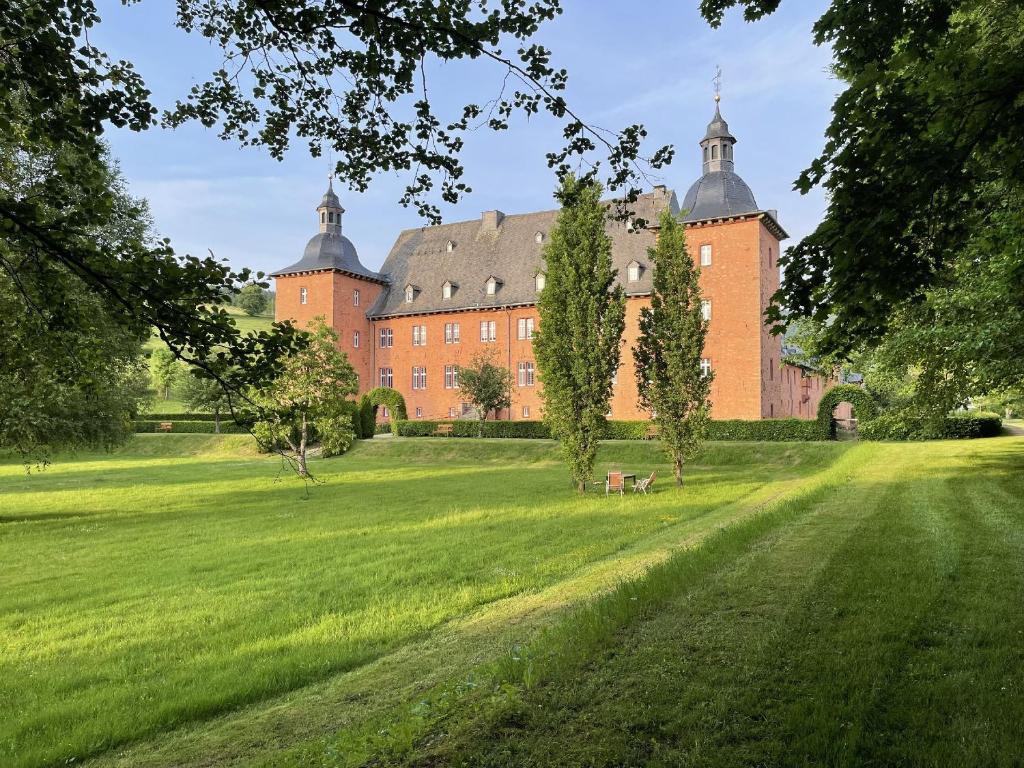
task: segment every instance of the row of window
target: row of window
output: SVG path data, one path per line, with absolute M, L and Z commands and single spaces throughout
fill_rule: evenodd
M 530 317 L 517 319 L 517 339 L 529 341 L 533 339 L 535 331 L 535 318 Z M 481 342 L 489 343 L 497 340 L 497 321 L 480 321 L 479 329 L 480 333 L 479 338 Z M 444 344 L 458 344 L 461 340 L 461 327 L 459 322 L 450 322 L 444 324 Z M 427 325 L 413 325 L 412 330 L 412 346 L 427 346 Z M 381 348 L 391 348 L 394 344 L 394 333 L 392 328 L 380 328 L 379 333 L 379 344 Z M 358 347 L 358 342 L 354 346 Z
M 639 281 L 643 271 L 643 265 L 636 261 L 632 261 L 627 268 L 627 277 L 630 282 L 635 282 Z M 703 268 L 712 265 L 712 245 L 703 243 L 700 247 L 700 263 Z M 490 276 L 485 284 L 486 294 L 492 296 L 496 294 L 502 282 L 498 277 Z M 442 286 L 442 297 L 446 300 L 450 300 L 458 287 L 457 283 L 446 281 Z M 405 287 L 405 301 L 410 304 L 414 299 L 419 289 L 414 285 L 410 284 Z M 538 272 L 535 277 L 536 292 L 543 291 L 546 281 L 544 272 Z M 304 305 L 308 304 L 309 293 L 307 287 L 299 287 L 300 304 Z M 360 306 L 361 299 L 359 289 L 353 289 L 353 306 Z
M 301 305 L 305 305 L 308 304 L 309 293 L 307 287 L 300 287 L 299 292 L 299 300 Z M 360 306 L 361 298 L 359 289 L 353 289 L 353 306 Z
M 517 387 L 535 387 L 535 364 L 531 361 L 522 361 L 517 364 Z M 459 365 L 444 365 L 444 389 L 456 389 L 460 388 L 459 379 Z M 427 368 L 423 366 L 413 366 L 412 371 L 412 390 L 418 391 L 427 389 Z M 379 369 L 379 386 L 392 388 L 394 384 L 394 376 L 393 369 L 389 367 L 383 367 Z

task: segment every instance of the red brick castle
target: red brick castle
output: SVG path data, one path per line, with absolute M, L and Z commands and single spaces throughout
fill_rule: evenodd
M 438 419 L 460 418 L 471 410 L 458 388 L 458 369 L 482 349 L 492 350 L 514 375 L 513 407 L 499 417 L 524 421 L 541 419 L 540 381 L 530 339 L 539 322 L 535 301 L 545 282 L 543 248 L 558 215 L 558 210 L 509 215 L 496 211 L 485 211 L 479 219 L 402 231 L 378 273 L 363 267 L 353 243 L 342 234 L 343 206 L 330 186 L 317 208 L 319 228 L 297 263 L 276 272 L 276 320 L 290 319 L 301 326 L 322 315 L 340 335 L 340 343 L 359 376 L 361 393 L 380 385 L 393 387 L 404 395 L 410 418 Z M 690 252 L 701 268 L 701 286 L 710 323 L 703 364 L 715 372 L 711 396 L 715 419 L 813 418 L 827 381 L 813 372 L 783 363 L 782 339 L 769 333 L 762 316 L 779 282 L 778 255 L 785 233 L 774 210 L 760 209 L 748 185 L 734 172 L 735 141 L 717 106 L 701 145 L 703 172 L 679 205 L 675 193 L 662 186 L 640 197 L 634 207 L 636 217 L 654 224 L 666 208 L 686 222 Z M 632 232 L 625 223 L 608 221 L 615 269 L 628 297 L 622 359 L 611 404 L 612 419 L 645 419 L 650 415 L 639 410 L 631 350 L 637 337 L 640 308 L 648 305 L 652 282 L 647 250 L 655 244 L 656 227 Z

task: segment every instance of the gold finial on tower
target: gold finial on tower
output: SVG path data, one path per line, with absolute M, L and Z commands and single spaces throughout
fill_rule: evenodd
M 716 66 L 716 71 L 713 79 L 714 87 L 714 99 L 716 103 L 720 102 L 720 98 L 722 73 L 720 66 Z

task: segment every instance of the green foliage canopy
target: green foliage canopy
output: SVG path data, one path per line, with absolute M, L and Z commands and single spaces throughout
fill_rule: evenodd
M 261 418 L 253 431 L 267 445 L 287 445 L 295 457 L 297 473 L 302 477 L 309 477 L 307 450 L 314 436 L 318 436 L 324 456 L 344 453 L 355 440 L 351 411 L 352 403 L 346 399 L 357 392 L 357 376 L 346 355 L 337 348 L 338 335 L 325 323 L 323 317 L 317 317 L 311 326 L 307 344 L 284 360 L 283 372 L 268 388 L 252 393 L 251 400 L 259 406 Z
M 534 350 L 543 386 L 544 420 L 560 445 L 574 485 L 582 493 L 592 475 L 598 442 L 601 437 L 612 391 L 612 379 L 619 366 L 626 300 L 624 290 L 616 281 L 611 256 L 611 243 L 605 228 L 609 209 L 600 202 L 601 187 L 590 178 L 578 179 L 570 175 L 564 179 L 557 196 L 562 209 L 544 250 L 546 281 L 538 302 L 540 327 L 534 339 Z
M 460 367 L 458 374 L 459 380 L 459 387 L 464 396 L 474 405 L 477 411 L 479 436 L 483 437 L 483 423 L 491 412 L 511 407 L 512 375 L 510 370 L 496 362 L 496 355 L 492 352 L 479 352 L 470 362 L 470 366 Z
M 654 269 L 650 307 L 641 309 L 637 345 L 633 350 L 640 405 L 653 413 L 661 442 L 672 459 L 676 483 L 682 486 L 683 463 L 698 452 L 706 434 L 710 417 L 710 389 L 713 373 L 701 371 L 701 363 L 708 326 L 703 316 L 699 273 L 688 251 L 685 226 L 668 211 L 661 213 L 657 246 L 647 250 Z
M 242 288 L 235 300 L 236 305 L 251 316 L 257 316 L 263 314 L 267 309 L 269 302 L 267 293 L 261 286 L 254 283 L 250 283 Z

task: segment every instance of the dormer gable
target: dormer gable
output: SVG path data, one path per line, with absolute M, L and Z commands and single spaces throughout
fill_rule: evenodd
M 503 282 L 501 279 L 491 274 L 485 282 L 485 293 L 490 296 L 496 295 L 500 289 Z
M 632 260 L 627 266 L 627 278 L 628 282 L 638 282 L 641 278 L 645 266 L 636 260 Z
M 412 303 L 415 299 L 419 292 L 419 287 L 409 282 L 404 289 L 404 299 L 406 303 Z
M 442 285 L 442 300 L 450 300 L 454 294 L 458 289 L 458 285 L 455 281 L 447 280 Z

